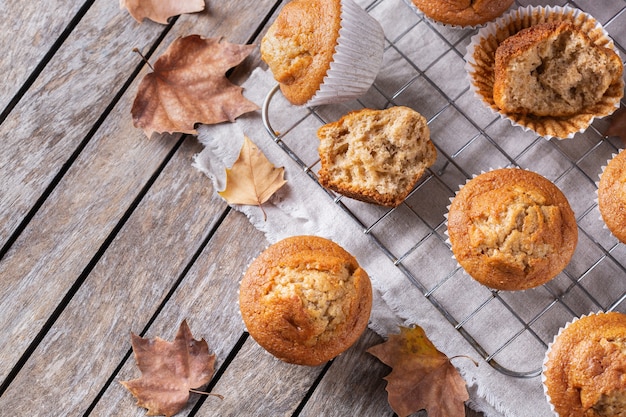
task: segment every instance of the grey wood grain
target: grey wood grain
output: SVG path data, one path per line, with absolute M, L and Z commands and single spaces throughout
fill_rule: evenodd
M 345 352 L 333 360 L 332 364 L 301 412 L 300 417 L 319 416 L 342 416 L 353 415 L 390 417 L 394 414 L 388 404 L 383 377 L 391 370 L 366 351 L 369 347 L 382 342 L 382 338 L 368 328 L 357 342 Z
M 191 136 L 176 154 L 81 286 L 50 330 L 0 399 L 0 409 L 12 410 L 12 415 L 79 415 L 85 410 L 128 350 L 129 332 L 143 327 L 157 310 L 219 218 L 225 208 L 224 204 L 218 201 L 207 178 L 190 167 L 191 156 L 200 148 Z M 4 346 L 3 357 L 9 356 Z M 180 323 L 173 323 L 175 330 Z
M 183 319 L 187 320 L 196 339 L 204 338 L 208 344 L 210 351 L 216 355 L 216 371 L 225 365 L 225 361 L 243 333 L 244 327 L 238 308 L 238 289 L 242 273 L 253 259 L 266 247 L 266 241 L 262 234 L 251 225 L 245 216 L 232 210 L 226 217 L 159 315 L 148 331 L 146 337 L 159 336 L 168 340 L 172 339 L 178 325 Z M 139 377 L 140 374 L 133 357 L 126 361 L 112 384 L 107 388 L 93 410 L 92 415 L 123 416 L 145 416 L 145 410 L 136 406 L 134 397 L 118 382 Z M 188 405 L 180 415 L 186 414 L 201 397 L 192 395 Z M 222 401 L 213 397 L 207 397 L 205 406 L 211 408 Z M 122 341 L 129 348 L 129 341 Z
M 82 5 L 81 1 L 70 2 L 59 0 L 48 1 L 43 5 L 37 2 L 25 2 L 21 0 L 5 0 L 0 3 L 0 33 L 7 34 L 0 37 L 0 49 L 3 53 L 3 57 L 0 61 L 0 72 L 3 80 L 0 84 L 0 114 L 2 112 L 29 77 L 70 22 Z
M 73 31 L 19 103 L 0 126 L 3 150 L 0 154 L 0 196 L 0 249 L 42 194 L 89 133 L 133 71 L 142 61 L 131 49 L 152 44 L 163 30 L 163 26 L 150 23 L 139 25 L 114 1 L 97 0 Z M 39 4 L 32 4 L 42 10 L 35 15 L 43 21 L 66 20 L 67 7 L 43 6 Z M 9 4 L 10 8 L 21 8 L 26 3 L 14 1 Z M 10 12 L 8 16 L 12 19 L 19 19 L 20 13 Z
M 223 395 L 225 399 L 218 401 L 213 400 L 205 402 L 195 416 L 268 416 L 291 416 L 319 374 L 323 369 L 323 365 L 311 367 L 289 364 L 275 358 L 264 350 L 250 336 L 233 361 L 228 367 L 212 391 Z
M 0 321 L 0 330 L 7 342 L 1 350 L 0 380 L 5 377 L 74 283 L 88 266 L 91 257 L 97 252 L 175 142 L 166 135 L 148 140 L 140 130 L 133 127 L 129 113 L 138 82 L 137 78 L 98 130 L 56 188 L 0 263 Z M 75 144 L 60 132 L 53 135 L 63 137 L 44 144 L 28 141 L 23 145 L 10 139 L 6 149 L 14 155 L 0 166 L 7 178 L 2 186 L 19 195 L 0 200 L 0 227 L 6 226 L 2 216 L 10 216 L 8 223 L 17 224 L 27 206 L 21 203 L 32 203 L 48 178 L 47 170 L 53 170 L 46 158 L 58 158 L 61 165 Z M 235 2 L 229 2 L 217 11 L 185 16 L 179 19 L 160 50 L 164 50 L 175 37 L 196 32 L 228 34 L 232 42 L 245 42 L 254 31 L 260 15 L 271 10 L 272 2 L 258 2 L 255 8 L 239 8 Z M 93 44 L 87 46 L 98 58 L 94 58 L 98 63 L 107 56 L 110 64 L 132 43 L 141 42 L 141 30 L 136 34 L 130 30 L 122 35 L 119 44 L 112 38 L 110 26 L 132 27 L 133 23 L 120 21 L 120 16 L 127 16 L 115 7 L 114 13 L 100 0 L 91 9 L 75 33 L 88 38 L 67 40 L 67 54 L 77 53 L 90 38 Z M 72 76 L 56 80 L 58 91 L 49 96 L 45 91 L 33 91 L 33 97 L 52 108 L 17 111 L 17 117 L 25 119 L 30 128 L 41 122 L 35 115 L 54 113 L 57 107 L 69 100 L 71 104 L 61 110 L 70 118 L 59 126 L 53 123 L 53 129 L 73 129 L 72 122 L 80 122 L 83 116 L 96 117 L 104 108 L 96 106 L 85 113 L 77 108 L 97 100 L 88 92 L 73 104 L 72 99 L 82 89 L 89 90 L 84 84 L 74 85 L 76 78 Z M 114 82 L 108 84 L 103 74 L 104 84 L 100 85 L 97 76 L 88 77 L 82 81 L 98 84 L 100 89 L 114 91 L 119 86 Z M 20 128 L 7 120 L 0 128 L 11 132 L 11 137 L 22 135 Z M 31 189 L 18 178 L 23 174 L 38 184 L 36 189 Z M 115 68 L 122 80 L 131 70 L 121 65 Z M 108 40 L 117 47 L 112 50 L 98 48 L 99 42 L 107 46 Z M 93 68 L 75 70 L 80 74 Z M 186 170 L 193 170 L 190 160 Z M 21 175 L 13 173 L 24 169 Z

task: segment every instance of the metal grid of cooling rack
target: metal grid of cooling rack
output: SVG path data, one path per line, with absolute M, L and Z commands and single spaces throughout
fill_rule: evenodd
M 602 133 L 608 126 L 608 120 L 596 120 L 590 128 L 568 140 L 545 140 L 510 124 L 485 108 L 471 92 L 463 65 L 465 49 L 476 30 L 452 28 L 440 25 L 427 19 L 406 0 L 378 0 L 368 3 L 356 1 L 378 20 L 385 30 L 385 57 L 380 74 L 367 95 L 347 105 L 308 108 L 289 127 L 281 126 L 281 133 L 276 133 L 272 125 L 271 103 L 279 91 L 277 87 L 269 93 L 263 107 L 263 118 L 266 129 L 275 142 L 317 183 L 317 141 L 311 141 L 311 150 L 296 154 L 290 144 L 299 137 L 298 126 L 313 121 L 319 126 L 337 119 L 348 111 L 364 107 L 385 108 L 394 105 L 406 105 L 422 113 L 428 120 L 432 140 L 438 150 L 438 158 L 403 204 L 392 210 L 354 201 L 326 190 L 331 200 L 349 214 L 375 244 L 465 338 L 487 362 L 500 372 L 515 377 L 534 377 L 540 374 L 541 360 L 548 345 L 562 325 L 573 318 L 594 311 L 626 311 L 626 247 L 613 237 L 600 220 L 596 200 L 597 182 L 603 166 L 623 145 L 617 138 L 604 138 Z M 465 287 L 473 284 L 453 259 L 445 233 L 445 215 L 450 198 L 467 179 L 483 171 L 505 166 L 516 166 L 538 172 L 554 182 L 566 195 L 575 212 L 579 229 L 579 242 L 572 261 L 562 273 L 550 282 L 536 289 L 514 292 L 501 292 L 484 288 L 479 297 L 463 298 Z M 594 16 L 611 35 L 622 57 L 626 56 L 626 1 L 563 0 L 541 3 L 578 8 Z M 386 226 L 394 222 L 410 225 L 415 237 L 409 246 L 397 247 L 394 236 L 386 233 Z M 531 1 L 517 0 L 513 8 L 536 4 Z M 479 325 L 488 317 L 491 331 Z

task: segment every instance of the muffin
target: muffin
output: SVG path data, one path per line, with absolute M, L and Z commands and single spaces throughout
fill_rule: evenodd
M 479 26 L 500 16 L 512 5 L 513 0 L 480 0 L 476 1 L 460 0 L 411 0 L 413 5 L 423 12 L 425 15 L 435 21 L 453 26 L 468 27 Z
M 494 101 L 501 110 L 507 113 L 531 114 L 537 116 L 568 117 L 592 109 L 603 96 L 610 86 L 621 78 L 623 66 L 619 56 L 611 49 L 601 46 L 594 45 L 590 38 L 568 22 L 556 21 L 531 26 L 506 39 L 498 46 L 495 56 L 495 78 L 493 95 Z
M 267 63 L 283 94 L 288 101 L 296 105 L 316 105 L 341 102 L 356 98 L 364 94 L 371 86 L 381 66 L 384 46 L 384 33 L 379 23 L 351 0 L 292 0 L 283 7 L 261 42 L 261 58 Z
M 457 261 L 470 276 L 482 284 L 494 289 L 505 290 L 522 290 L 536 287 L 549 281 L 562 271 L 569 262 L 577 244 L 578 232 L 574 214 L 564 194 L 550 181 L 537 173 L 517 168 L 502 168 L 478 175 L 461 188 L 452 201 L 448 214 L 448 234 L 452 251 Z
M 559 417 L 626 417 L 626 341 L 626 315 L 618 312 L 592 314 L 571 322 L 561 330 L 549 347 L 543 364 L 542 380 L 547 399 Z
M 294 236 L 280 241 L 270 246 L 253 261 L 247 270 L 241 283 L 239 300 L 242 317 L 250 335 L 266 350 L 283 361 L 296 364 L 314 366 L 319 365 L 337 356 L 351 346 L 360 336 L 367 326 L 372 306 L 372 290 L 368 275 L 359 265 L 354 257 L 337 244 L 327 239 L 314 236 Z
M 480 100 L 491 110 L 514 125 L 547 138 L 571 139 L 576 133 L 586 130 L 596 118 L 607 116 L 616 110 L 623 95 L 624 83 L 622 78 L 623 66 L 612 40 L 596 19 L 580 10 L 569 7 L 528 7 L 513 10 L 482 28 L 472 37 L 465 56 L 467 70 L 470 80 L 470 86 Z
M 623 243 L 626 243 L 626 153 L 622 150 L 608 162 L 601 175 L 597 190 L 598 196 L 598 207 L 603 220 L 608 228 L 615 237 Z
M 416 111 L 404 106 L 397 106 L 382 110 L 362 109 L 348 113 L 336 122 L 329 123 L 319 128 L 317 133 L 320 143 L 318 148 L 321 166 L 318 172 L 318 181 L 324 186 L 346 196 L 363 201 L 391 207 L 399 205 L 411 191 L 427 168 L 434 164 L 437 154 L 435 147 L 431 141 L 426 119 Z

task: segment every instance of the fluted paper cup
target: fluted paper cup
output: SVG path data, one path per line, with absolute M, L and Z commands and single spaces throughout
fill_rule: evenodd
M 596 19 L 578 9 L 567 7 L 542 7 L 529 6 L 513 10 L 482 28 L 472 37 L 465 56 L 467 70 L 471 88 L 479 99 L 496 114 L 527 131 L 532 131 L 547 139 L 554 137 L 561 139 L 572 138 L 576 133 L 585 131 L 591 124 L 594 119 L 610 115 L 617 109 L 624 92 L 624 82 L 621 77 L 610 86 L 600 101 L 589 111 L 567 117 L 542 117 L 530 115 L 507 113 L 498 108 L 493 99 L 495 52 L 501 42 L 523 29 L 539 24 L 556 21 L 569 21 L 577 28 L 588 35 L 594 44 L 612 49 L 619 54 L 611 38 Z
M 357 98 L 365 94 L 373 84 L 382 64 L 384 48 L 384 33 L 380 23 L 352 0 L 341 0 L 341 27 L 337 44 L 330 67 L 321 85 L 314 95 L 305 105 L 312 106 L 342 102 Z

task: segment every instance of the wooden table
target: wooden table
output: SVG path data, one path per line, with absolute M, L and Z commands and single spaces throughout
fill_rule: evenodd
M 262 0 L 254 2 L 209 0 L 205 12 L 180 16 L 165 26 L 148 21 L 138 24 L 113 0 L 28 2 L 7 0 L 0 3 L 3 16 L 0 43 L 2 51 L 0 97 L 0 278 L 0 414 L 13 416 L 86 415 L 145 415 L 128 391 L 118 382 L 140 376 L 131 352 L 130 333 L 171 340 L 183 318 L 187 320 L 195 337 L 205 338 L 217 358 L 216 374 L 206 389 L 224 396 L 224 400 L 194 394 L 182 414 L 222 416 L 232 415 L 373 416 L 394 415 L 387 402 L 383 378 L 390 370 L 364 349 L 383 340 L 369 329 L 352 349 L 328 365 L 312 368 L 284 364 L 264 352 L 246 333 L 237 309 L 237 284 L 245 267 L 267 244 L 265 237 L 217 196 L 209 180 L 190 165 L 193 155 L 202 150 L 195 136 L 157 135 L 150 139 L 132 125 L 130 110 L 140 80 L 149 70 L 132 48 L 138 48 L 153 60 L 177 37 L 196 33 L 206 37 L 221 36 L 234 43 L 258 43 L 284 1 Z M 260 64 L 258 49 L 230 76 L 236 81 Z

